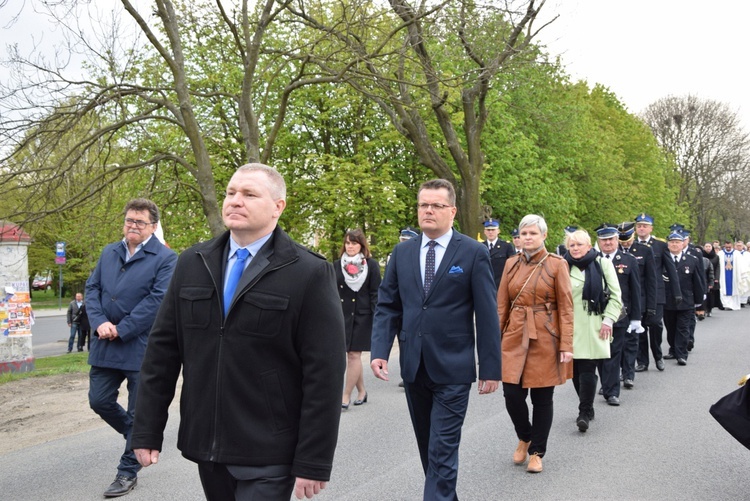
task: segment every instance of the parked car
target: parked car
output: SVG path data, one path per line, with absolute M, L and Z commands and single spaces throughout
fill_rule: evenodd
M 36 276 L 32 283 L 32 290 L 50 290 L 52 287 L 52 277 L 50 276 L 44 277 Z

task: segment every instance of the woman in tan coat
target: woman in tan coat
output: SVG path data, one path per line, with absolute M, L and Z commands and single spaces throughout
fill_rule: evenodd
M 523 464 L 530 457 L 527 471 L 535 473 L 543 471 L 541 459 L 546 452 L 547 440 L 552 423 L 554 386 L 563 384 L 572 377 L 573 323 L 573 308 L 568 265 L 560 256 L 548 253 L 544 245 L 547 234 L 547 224 L 541 216 L 531 214 L 524 217 L 519 225 L 523 253 L 508 259 L 498 291 L 498 311 L 502 333 L 502 380 L 506 406 L 520 442 L 512 458 L 515 464 Z M 529 410 L 525 399 L 530 391 L 533 410 L 533 422 L 529 420 Z

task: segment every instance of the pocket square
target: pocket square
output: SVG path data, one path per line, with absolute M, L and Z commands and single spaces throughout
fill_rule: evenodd
M 459 266 L 452 266 L 449 271 L 449 274 L 459 273 L 463 273 L 463 269 Z

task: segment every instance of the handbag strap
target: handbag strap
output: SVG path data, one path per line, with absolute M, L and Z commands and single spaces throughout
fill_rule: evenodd
M 536 271 L 541 267 L 543 263 L 550 254 L 546 254 L 540 261 L 536 266 L 524 283 L 521 289 L 511 303 L 510 310 L 512 310 L 516 302 L 525 289 L 530 280 Z

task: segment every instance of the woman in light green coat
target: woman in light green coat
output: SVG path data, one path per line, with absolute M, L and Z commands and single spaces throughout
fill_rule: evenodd
M 598 361 L 610 357 L 610 344 L 612 340 L 612 327 L 619 317 L 622 307 L 621 292 L 615 269 L 611 261 L 602 258 L 596 250 L 592 248 L 591 238 L 585 230 L 578 230 L 566 236 L 567 253 L 565 258 L 569 265 L 573 299 L 574 317 L 573 351 L 574 365 L 574 386 L 579 396 L 579 414 L 576 423 L 581 432 L 585 432 L 594 416 L 593 402 L 595 398 L 598 379 L 596 372 Z

